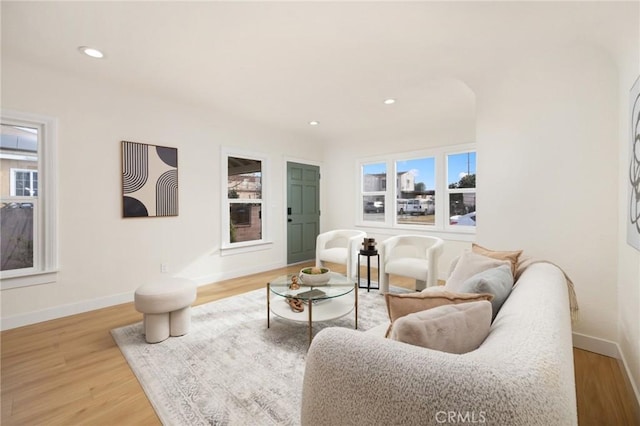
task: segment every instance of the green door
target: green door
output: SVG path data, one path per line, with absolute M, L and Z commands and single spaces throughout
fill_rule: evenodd
M 319 206 L 319 185 L 320 175 L 318 166 L 287 162 L 287 263 L 292 264 L 308 260 L 315 259 L 315 246 L 316 238 L 319 232 L 320 213 Z

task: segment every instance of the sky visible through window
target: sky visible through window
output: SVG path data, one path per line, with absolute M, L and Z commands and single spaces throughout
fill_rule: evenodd
M 413 174 L 416 183 L 424 183 L 426 190 L 435 190 L 435 157 L 426 157 L 426 158 L 398 161 L 396 163 L 398 173 L 409 173 Z
M 466 153 L 448 155 L 448 170 L 447 185 L 459 182 L 461 178 L 467 174 L 476 174 L 476 152 L 468 152 Z
M 396 161 L 397 172 L 410 172 L 414 174 L 416 183 L 423 182 L 426 189 L 435 189 L 435 158 L 431 157 L 426 157 L 417 159 Z M 447 156 L 447 185 L 458 182 L 465 174 L 476 174 L 476 152 L 464 152 L 466 153 L 455 154 Z M 363 175 L 371 175 L 382 174 L 386 172 L 386 162 L 379 163 L 367 164 L 363 166 Z

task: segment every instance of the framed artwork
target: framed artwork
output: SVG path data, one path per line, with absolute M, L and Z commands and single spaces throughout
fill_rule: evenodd
M 631 90 L 630 103 L 630 122 L 631 126 L 630 139 L 629 166 L 628 176 L 629 188 L 629 213 L 627 227 L 627 243 L 640 251 L 640 77 L 638 77 L 635 82 Z
M 124 218 L 139 217 L 178 216 L 178 163 L 177 148 L 164 147 L 126 141 L 122 141 L 122 187 L 123 199 L 122 208 Z

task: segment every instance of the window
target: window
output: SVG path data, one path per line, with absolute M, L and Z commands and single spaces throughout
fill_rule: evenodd
M 223 213 L 223 249 L 253 246 L 265 243 L 264 227 L 265 221 L 263 212 L 264 198 L 264 174 L 266 159 L 257 156 L 228 152 L 223 154 L 224 172 L 223 180 L 225 184 L 224 191 L 226 196 Z
M 447 181 L 448 185 L 447 192 L 448 196 L 449 218 L 449 224 L 452 226 L 476 226 L 476 156 L 475 152 L 463 152 L 465 153 L 452 154 L 447 156 Z
M 365 164 L 362 168 L 362 198 L 363 214 L 364 220 L 378 222 L 384 222 L 385 218 L 385 206 L 384 206 L 386 187 L 386 163 L 375 163 L 373 164 Z
M 425 157 L 406 160 L 396 161 L 395 165 L 397 186 L 396 187 L 396 224 L 423 225 L 435 225 L 435 157 Z
M 369 226 L 442 232 L 473 233 L 475 229 L 476 193 L 476 155 L 474 146 L 470 144 L 465 146 L 445 147 L 425 151 L 387 156 L 383 159 L 371 159 L 358 161 L 361 190 L 358 224 L 365 226 Z M 389 179 L 394 185 L 386 185 Z
M 0 150 L 0 166 L 2 185 L 0 194 L 2 219 L 0 233 L 0 271 L 3 289 L 54 282 L 57 265 L 55 218 L 56 216 L 56 202 L 55 119 L 35 116 L 14 112 L 2 111 Z

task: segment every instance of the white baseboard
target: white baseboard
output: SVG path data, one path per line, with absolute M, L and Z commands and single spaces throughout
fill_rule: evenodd
M 2 331 L 42 322 L 108 307 L 129 302 L 133 302 L 133 292 L 114 295 L 96 299 L 88 300 L 71 304 L 53 307 L 38 311 L 2 318 L 0 328 Z
M 38 311 L 31 312 L 8 317 L 2 318 L 0 322 L 0 330 L 2 331 L 51 320 L 125 303 L 133 302 L 134 298 L 134 290 L 129 293 L 124 293 L 102 298 L 87 300 L 71 304 L 53 307 Z M 196 278 L 188 277 L 181 277 L 192 279 L 198 286 L 202 286 L 221 281 L 231 279 L 275 269 L 281 268 L 287 265 L 278 262 L 277 264 L 256 266 L 252 268 L 244 268 L 217 274 L 213 274 Z
M 618 359 L 620 358 L 620 352 L 617 344 L 614 342 L 574 332 L 573 335 L 573 346 L 577 348 L 600 354 L 606 356 Z
M 189 277 L 181 276 L 181 278 L 187 278 L 192 280 L 199 286 L 207 285 L 221 281 L 237 278 L 272 270 L 283 268 L 287 266 L 284 262 L 279 262 L 268 265 L 257 265 L 253 267 L 243 267 L 235 270 L 222 272 L 198 277 Z
M 573 333 L 573 346 L 577 348 L 611 357 L 616 359 L 623 375 L 627 388 L 631 390 L 632 397 L 634 395 L 635 411 L 636 415 L 640 416 L 640 391 L 632 379 L 628 364 L 618 344 L 614 342 L 577 333 Z M 640 423 L 640 419 L 636 419 Z

